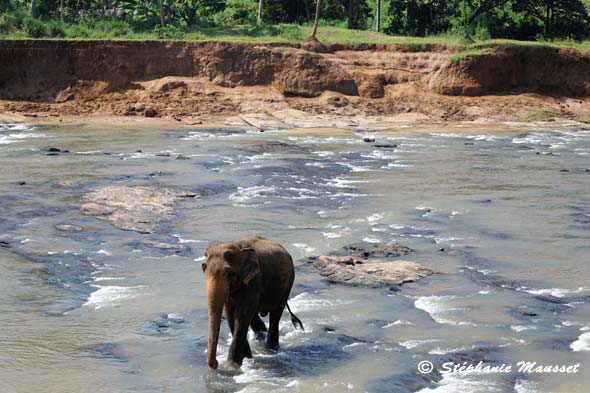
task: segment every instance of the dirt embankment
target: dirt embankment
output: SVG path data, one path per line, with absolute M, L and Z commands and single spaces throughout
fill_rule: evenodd
M 435 45 L 405 47 L 388 45 L 268 45 L 202 42 L 112 41 L 0 41 L 0 112 L 45 115 L 102 115 L 168 117 L 184 121 L 256 113 L 270 116 L 303 118 L 308 114 L 353 118 L 417 114 L 413 119 L 449 119 L 502 118 L 513 120 L 542 120 L 553 117 L 589 120 L 588 97 L 590 93 L 590 55 L 568 49 L 534 48 L 506 48 L 453 62 L 450 58 L 458 52 L 457 48 Z

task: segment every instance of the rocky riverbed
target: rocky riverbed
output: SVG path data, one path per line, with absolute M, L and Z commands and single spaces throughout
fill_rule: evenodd
M 585 374 L 519 374 L 451 375 L 440 373 L 443 362 L 510 363 L 516 359 L 586 365 L 588 355 L 588 208 L 590 131 L 580 127 L 508 128 L 499 133 L 460 128 L 453 131 L 374 131 L 343 129 L 267 129 L 262 133 L 253 126 L 216 129 L 141 128 L 13 123 L 0 125 L 0 202 L 4 210 L 0 220 L 0 315 L 3 328 L 0 341 L 0 382 L 6 391 L 22 391 L 41 385 L 48 391 L 112 392 L 219 391 L 499 392 L 525 391 L 585 393 Z M 297 277 L 289 304 L 306 326 L 305 332 L 294 330 L 287 317 L 281 323 L 281 352 L 273 355 L 254 343 L 253 356 L 236 375 L 209 371 L 206 364 L 207 304 L 200 265 L 206 245 L 212 240 L 232 240 L 255 232 L 280 241 L 294 257 Z M 427 374 L 416 371 L 420 361 L 432 361 L 435 370 Z M 227 329 L 224 323 L 219 357 L 228 352 Z M 331 276 L 339 277 L 353 285 L 329 282 Z

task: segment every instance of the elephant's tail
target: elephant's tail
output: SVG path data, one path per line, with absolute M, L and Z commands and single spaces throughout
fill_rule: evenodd
M 304 327 L 302 323 L 298 317 L 292 312 L 287 301 L 286 306 L 291 316 L 291 321 L 293 324 L 296 329 L 299 326 L 304 332 Z

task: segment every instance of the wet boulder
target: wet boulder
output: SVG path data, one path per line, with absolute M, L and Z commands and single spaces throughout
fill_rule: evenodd
M 362 259 L 355 256 L 320 256 L 314 265 L 329 282 L 338 283 L 352 286 L 369 287 L 374 287 L 398 285 L 415 281 L 421 278 L 426 277 L 433 273 L 431 270 L 416 262 L 403 260 L 387 261 L 372 259 Z
M 197 197 L 196 193 L 168 188 L 133 186 L 107 186 L 88 193 L 83 198 L 87 201 L 81 207 L 82 213 L 108 222 L 119 229 L 133 231 L 141 233 L 152 233 L 156 231 L 160 223 L 174 217 L 174 203 L 181 199 Z

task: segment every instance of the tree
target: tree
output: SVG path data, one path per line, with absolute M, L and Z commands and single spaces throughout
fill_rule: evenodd
M 321 0 L 316 0 L 316 6 L 315 17 L 311 35 L 311 37 L 315 39 L 316 37 L 318 26 L 320 14 L 321 4 Z
M 581 39 L 587 34 L 587 25 L 589 20 L 588 11 L 583 3 L 579 0 L 520 0 L 513 6 L 517 10 L 523 11 L 542 22 L 544 26 L 544 35 L 548 38 L 556 36 L 564 36 L 572 38 Z
M 257 17 L 257 22 L 259 25 L 262 21 L 262 16 L 263 4 L 263 0 L 259 0 L 258 12 Z
M 468 38 L 469 36 L 468 31 L 471 27 L 474 21 L 481 15 L 492 10 L 503 6 L 511 0 L 482 0 L 476 1 L 471 0 L 473 1 L 469 1 L 470 8 L 473 10 L 470 15 L 465 14 L 465 33 Z

